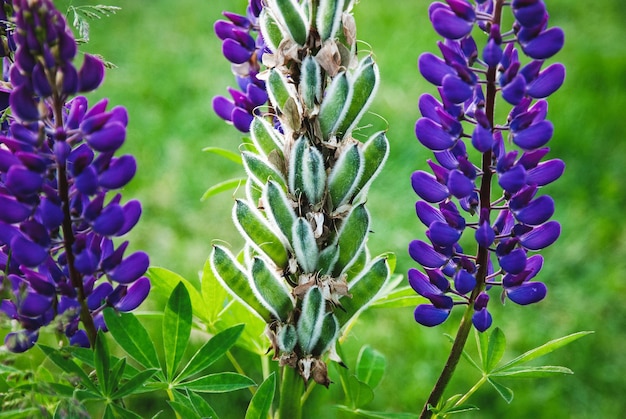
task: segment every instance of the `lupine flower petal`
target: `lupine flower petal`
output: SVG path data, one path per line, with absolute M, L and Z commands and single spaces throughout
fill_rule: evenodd
M 123 143 L 126 137 L 126 127 L 119 122 L 114 122 L 108 124 L 100 130 L 88 135 L 85 139 L 90 146 L 97 151 L 106 152 L 116 151 Z
M 449 66 L 442 59 L 431 53 L 422 53 L 418 59 L 418 67 L 420 72 L 425 79 L 436 86 L 442 86 L 444 76 L 455 74 L 455 71 Z
M 100 234 L 106 236 L 114 235 L 121 229 L 125 222 L 124 211 L 120 205 L 113 204 L 109 204 L 95 220 L 92 226 L 95 231 Z
M 95 310 L 101 307 L 103 303 L 109 295 L 113 290 L 112 285 L 108 282 L 103 282 L 92 291 L 87 300 L 87 303 L 90 310 Z
M 41 315 L 45 313 L 52 305 L 52 301 L 50 297 L 44 296 L 30 291 L 20 303 L 20 314 L 29 317 L 36 317 Z
M 43 184 L 43 179 L 41 175 L 28 169 L 25 167 L 17 165 L 13 165 L 6 174 L 5 185 L 16 195 L 20 197 L 24 197 L 32 195 L 38 192 Z
M 561 229 L 559 223 L 555 221 L 551 221 L 534 228 L 520 237 L 520 243 L 526 248 L 530 250 L 539 250 L 549 246 L 559 237 Z
M 450 227 L 446 222 L 436 221 L 431 223 L 428 231 L 430 238 L 434 245 L 443 247 L 450 246 L 457 242 L 461 236 L 461 231 L 459 231 L 454 228 Z
M 228 39 L 224 40 L 222 47 L 222 52 L 225 57 L 230 61 L 235 64 L 241 64 L 247 62 L 250 58 L 254 51 L 251 51 L 233 39 Z
M 125 204 L 123 208 L 124 214 L 124 223 L 120 229 L 116 232 L 116 236 L 121 236 L 125 234 L 129 231 L 135 226 L 139 219 L 141 215 L 142 211 L 141 203 L 137 200 L 131 200 Z
M 468 21 L 454 13 L 452 10 L 443 7 L 432 11 L 430 17 L 434 28 L 437 33 L 447 39 L 458 39 L 462 38 L 471 32 L 473 25 L 473 21 Z
M 18 332 L 11 332 L 7 334 L 5 338 L 4 343 L 8 350 L 14 353 L 22 353 L 31 348 L 32 348 L 38 339 L 38 330 L 22 330 Z
M 19 222 L 24 220 L 30 215 L 31 211 L 27 206 L 19 202 L 15 199 L 9 196 L 4 195 L 0 194 L 0 220 L 10 224 Z
M 493 243 L 495 239 L 495 234 L 493 229 L 488 222 L 483 222 L 476 231 L 475 236 L 477 243 L 481 246 L 486 248 L 490 247 Z
M 112 272 L 108 273 L 109 278 L 114 281 L 124 284 L 130 283 L 136 280 L 145 273 L 149 265 L 149 260 L 148 255 L 143 252 L 136 252 L 123 260 Z
M 448 317 L 450 313 L 450 309 L 445 309 L 437 308 L 432 305 L 426 304 L 421 305 L 417 306 L 414 312 L 414 317 L 416 321 L 420 324 L 428 327 L 432 327 L 440 324 L 444 322 Z
M 516 19 L 522 26 L 529 27 L 534 27 L 542 23 L 543 20 L 546 13 L 545 4 L 541 1 L 528 1 L 524 2 L 516 2 L 521 3 L 521 7 L 513 6 L 513 13 Z
M 487 330 L 492 324 L 492 316 L 486 308 L 480 310 L 475 312 L 472 317 L 472 322 L 475 327 L 479 332 L 483 332 Z
M 445 222 L 445 218 L 443 216 L 440 211 L 439 211 L 431 205 L 423 201 L 417 201 L 415 205 L 416 213 L 421 222 L 428 227 L 434 222 L 438 221 L 441 222 Z
M 88 337 L 85 331 L 81 329 L 78 329 L 70 338 L 70 345 L 79 347 L 88 348 L 90 347 L 90 345 Z
M 413 240 L 409 246 L 409 254 L 414 260 L 423 266 L 429 268 L 439 268 L 445 264 L 447 260 L 447 257 L 439 253 L 426 243 L 419 240 Z
M 493 144 L 493 136 L 491 130 L 482 126 L 481 124 L 477 124 L 472 134 L 472 144 L 479 152 L 483 153 L 488 151 L 492 148 Z
M 499 258 L 500 266 L 504 271 L 512 274 L 516 274 L 521 273 L 525 269 L 527 261 L 526 252 L 522 249 L 518 248 L 505 255 Z
M 433 175 L 423 171 L 417 171 L 412 174 L 411 179 L 412 186 L 417 195 L 428 202 L 435 203 L 441 202 L 449 196 L 449 192 L 446 186 L 439 183 Z
M 453 103 L 458 104 L 462 103 L 471 98 L 473 93 L 473 89 L 471 85 L 467 83 L 456 75 L 452 74 L 444 77 L 442 81 L 443 92 L 447 100 L 451 101 Z
M 126 295 L 113 306 L 118 310 L 124 312 L 132 311 L 140 305 L 146 298 L 150 290 L 151 286 L 149 279 L 145 277 L 141 277 L 128 287 Z
M 527 305 L 541 301 L 547 295 L 547 288 L 543 282 L 527 282 L 515 287 L 506 289 L 506 296 L 512 301 L 520 305 Z
M 539 148 L 545 145 L 552 137 L 554 128 L 552 123 L 546 119 L 542 121 L 532 125 L 528 128 L 513 133 L 513 142 L 521 148 L 525 150 L 531 150 Z
M 497 66 L 500 61 L 502 57 L 502 50 L 499 44 L 495 42 L 494 38 L 490 38 L 483 52 L 483 59 L 488 66 L 493 67 Z
M 449 175 L 447 185 L 448 189 L 452 195 L 458 198 L 463 198 L 469 196 L 474 189 L 474 183 L 459 170 L 452 170 Z
M 234 108 L 232 115 L 232 121 L 234 126 L 240 131 L 245 133 L 249 132 L 250 126 L 253 120 L 253 116 L 245 110 L 241 108 Z
M 101 173 L 98 179 L 98 183 L 103 187 L 109 189 L 118 189 L 126 185 L 133 177 L 136 171 L 136 162 L 134 157 L 130 155 L 125 155 L 112 160 L 108 169 Z
M 235 107 L 233 102 L 222 96 L 217 96 L 213 98 L 212 105 L 214 110 L 219 117 L 227 121 L 232 121 L 232 113 Z
M 104 65 L 102 61 L 94 56 L 89 54 L 85 54 L 82 66 L 78 73 L 78 91 L 83 92 L 89 92 L 96 89 L 102 82 L 104 78 Z
M 476 281 L 475 277 L 464 269 L 460 269 L 454 276 L 454 287 L 458 292 L 462 294 L 466 294 L 473 290 L 476 285 Z
M 48 255 L 45 249 L 41 246 L 29 240 L 22 235 L 15 235 L 11 241 L 10 245 L 12 250 L 12 257 L 20 264 L 30 267 L 35 267 L 42 263 Z
M 517 211 L 513 211 L 517 220 L 525 224 L 532 225 L 539 225 L 549 220 L 552 215 L 554 214 L 555 208 L 553 199 L 547 195 L 543 195 L 532 201 L 527 206 Z
M 499 185 L 506 191 L 511 194 L 518 192 L 526 183 L 526 173 L 524 168 L 520 165 L 514 165 L 511 169 L 499 176 L 498 181 Z
M 33 92 L 25 85 L 23 86 L 18 86 L 12 90 L 9 101 L 13 114 L 24 121 L 35 121 L 40 117 L 37 105 L 33 97 Z
M 564 34 L 562 28 L 554 27 L 543 32 L 526 44 L 522 44 L 522 48 L 525 54 L 535 59 L 546 59 L 551 57 L 561 50 L 564 44 Z
M 563 161 L 558 159 L 554 159 L 541 163 L 527 172 L 527 180 L 528 184 L 540 186 L 544 186 L 558 179 L 563 173 L 565 169 L 565 165 Z
M 520 103 L 524 96 L 526 92 L 526 82 L 523 75 L 519 74 L 514 77 L 512 81 L 502 88 L 502 95 L 505 100 L 511 104 L 516 105 Z
M 446 150 L 454 146 L 456 139 L 443 129 L 443 127 L 432 120 L 427 118 L 421 118 L 416 122 L 415 129 L 415 133 L 419 141 L 427 148 L 437 151 Z
M 551 65 L 541 72 L 537 78 L 528 85 L 527 94 L 534 98 L 544 98 L 550 95 L 560 88 L 564 81 L 565 77 L 565 68 L 561 63 L 556 63 Z

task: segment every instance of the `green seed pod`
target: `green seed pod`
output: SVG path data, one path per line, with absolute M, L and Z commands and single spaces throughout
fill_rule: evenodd
M 264 7 L 259 17 L 259 24 L 262 35 L 266 45 L 272 52 L 276 52 L 283 38 L 283 34 L 272 12 L 267 8 Z
M 339 117 L 342 114 L 347 102 L 349 90 L 349 83 L 344 71 L 335 77 L 326 91 L 326 94 L 321 105 L 318 117 L 322 134 L 324 139 L 328 140 L 334 132 L 334 128 L 340 120 Z
M 288 288 L 283 279 L 277 276 L 275 270 L 268 267 L 264 260 L 258 257 L 254 257 L 250 272 L 252 280 L 253 290 L 257 298 L 266 309 L 276 318 L 283 322 L 287 321 L 289 314 L 293 311 L 295 304 Z
M 333 268 L 334 276 L 338 276 L 352 265 L 359 255 L 365 243 L 369 227 L 369 215 L 363 203 L 354 207 L 350 213 L 344 220 L 338 233 L 337 240 L 337 244 L 339 248 L 339 256 L 337 262 Z
M 310 204 L 315 205 L 322 201 L 326 186 L 326 173 L 323 156 L 315 147 L 310 146 L 305 149 L 305 152 L 303 158 L 304 164 L 302 168 L 302 184 L 303 190 Z
M 238 300 L 260 316 L 263 320 L 267 322 L 271 321 L 270 311 L 263 305 L 255 295 L 250 283 L 250 280 L 243 267 L 239 264 L 228 250 L 219 245 L 215 245 L 210 256 L 210 266 L 216 278 L 226 290 L 227 290 Z
M 295 87 L 292 83 L 288 81 L 284 74 L 277 70 L 271 68 L 266 84 L 267 91 L 271 102 L 274 106 L 276 108 L 282 112 L 284 112 L 288 101 L 291 99 L 297 102 L 298 100 L 298 95 Z
M 278 346 L 281 351 L 289 353 L 293 351 L 297 343 L 297 335 L 296 328 L 291 324 L 285 324 L 279 326 L 276 334 L 277 342 Z
M 342 205 L 349 202 L 354 195 L 363 171 L 363 156 L 357 144 L 353 144 L 348 148 L 343 151 L 329 175 L 328 180 L 328 187 L 332 208 L 336 209 Z
M 319 288 L 315 286 L 308 289 L 304 297 L 302 305 L 302 310 L 297 325 L 297 329 L 298 341 L 303 352 L 310 354 L 320 337 L 325 313 L 325 301 Z
M 278 226 L 281 231 L 287 238 L 291 238 L 292 232 L 292 227 L 297 217 L 292 206 L 292 201 L 288 199 L 284 192 L 282 187 L 277 182 L 269 181 L 264 188 L 263 200 L 266 206 L 265 210 L 271 220 Z
M 274 13 L 278 22 L 282 24 L 292 39 L 299 45 L 304 45 L 308 36 L 308 26 L 307 19 L 297 0 L 267 0 L 268 5 Z
M 261 188 L 269 180 L 275 180 L 285 187 L 286 187 L 286 182 L 282 174 L 273 164 L 256 154 L 246 151 L 241 152 L 244 167 L 249 177 L 251 177 Z
M 344 4 L 344 0 L 320 0 L 317 12 L 317 17 L 316 21 L 318 32 L 322 41 L 329 39 L 334 38 L 341 25 L 342 15 Z
M 368 108 L 374 98 L 380 79 L 378 67 L 370 55 L 362 60 L 354 75 L 349 80 L 350 87 L 347 102 L 349 105 L 343 108 L 342 114 L 338 119 L 340 122 L 335 129 L 338 137 L 342 137 L 354 128 Z
M 237 200 L 233 209 L 233 217 L 236 225 L 241 234 L 248 239 L 249 243 L 258 251 L 266 255 L 280 268 L 286 268 L 288 260 L 288 254 L 286 248 L 286 240 L 280 238 L 280 232 L 276 232 L 273 227 L 262 215 L 259 211 L 251 207 L 246 201 L 241 200 Z
M 340 329 L 339 323 L 335 315 L 331 312 L 325 314 L 322 324 L 320 336 L 315 346 L 311 352 L 312 355 L 319 356 L 325 353 L 336 341 L 338 337 Z
M 331 244 L 320 252 L 318 262 L 318 269 L 321 275 L 330 275 L 339 257 L 338 246 L 337 244 Z
M 308 55 L 302 62 L 299 88 L 303 103 L 308 111 L 307 114 L 311 115 L 317 104 L 321 101 L 322 89 L 322 81 L 321 68 L 315 59 Z
M 279 134 L 266 119 L 257 116 L 253 120 L 250 127 L 251 138 L 258 152 L 262 154 L 267 158 L 271 153 L 276 152 L 282 157 L 282 149 L 284 145 L 281 137 Z
M 313 230 L 310 223 L 305 219 L 301 217 L 297 219 L 293 225 L 292 240 L 293 248 L 298 262 L 304 273 L 311 273 L 316 272 L 319 255 L 319 250 L 315 239 Z
M 307 147 L 308 140 L 304 137 L 300 137 L 297 141 L 294 142 L 289 159 L 288 178 L 288 182 L 289 190 L 293 196 L 297 197 L 304 193 L 304 169 L 303 171 L 304 163 L 305 151 Z
M 381 131 L 371 136 L 364 144 L 363 148 L 361 149 L 364 159 L 364 165 L 363 173 L 357 185 L 357 193 L 364 198 L 371 184 L 381 171 L 389 154 L 389 144 L 385 131 Z

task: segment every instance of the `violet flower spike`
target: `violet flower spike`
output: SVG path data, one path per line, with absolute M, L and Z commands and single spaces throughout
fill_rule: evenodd
M 214 28 L 215 33 L 222 41 L 222 53 L 231 63 L 231 67 L 240 90 L 228 88 L 231 99 L 221 96 L 214 97 L 212 103 L 215 113 L 224 120 L 233 124 L 239 131 L 247 133 L 254 116 L 259 114 L 258 108 L 268 102 L 268 97 L 265 87 L 265 82 L 257 77 L 261 69 L 261 59 L 266 46 L 258 26 L 258 19 L 263 6 L 261 0 L 250 0 L 246 16 L 239 15 L 228 12 L 223 13 L 228 20 L 220 20 L 215 23 Z
M 144 301 L 150 289 L 150 281 L 143 276 L 149 265 L 148 256 L 141 251 L 125 256 L 128 241 L 115 247 L 112 238 L 124 235 L 134 227 L 141 214 L 141 204 L 134 200 L 122 204 L 120 193 L 108 198 L 108 192 L 125 186 L 137 172 L 135 158 L 129 155 L 116 157 L 115 153 L 125 141 L 128 116 L 124 107 L 109 108 L 106 98 L 90 107 L 86 98 L 74 94 L 94 90 L 104 78 L 104 64 L 98 59 L 86 54 L 81 68 L 77 69 L 71 64 L 77 52 L 76 43 L 62 14 L 56 10 L 50 0 L 18 0 L 13 2 L 16 29 L 12 36 L 15 45 L 14 62 L 9 71 L 11 115 L 0 136 L 0 270 L 3 274 L 1 311 L 21 325 L 21 329 L 7 334 L 5 344 L 12 352 L 22 352 L 35 345 L 41 328 L 54 322 L 68 337 L 70 344 L 92 346 L 98 329 L 106 330 L 102 315 L 104 307 L 112 307 L 120 311 L 131 311 Z

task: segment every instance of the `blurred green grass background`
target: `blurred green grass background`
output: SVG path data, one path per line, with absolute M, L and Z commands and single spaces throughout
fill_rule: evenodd
M 547 357 L 547 363 L 568 366 L 576 375 L 547 379 L 507 381 L 516 393 L 512 405 L 507 405 L 489 388 L 483 388 L 470 401 L 483 408 L 480 412 L 466 417 L 495 418 L 618 418 L 626 414 L 625 302 L 626 284 L 626 224 L 623 220 L 626 207 L 626 131 L 623 124 L 626 105 L 626 11 L 621 0 L 580 1 L 546 0 L 552 24 L 564 28 L 567 45 L 556 58 L 567 66 L 566 84 L 550 99 L 549 117 L 555 126 L 551 157 L 564 159 L 568 167 L 564 176 L 546 190 L 558 203 L 555 218 L 563 224 L 561 240 L 544 252 L 546 262 L 540 278 L 550 287 L 547 299 L 536 306 L 521 307 L 510 304 L 502 308 L 494 296 L 491 306 L 495 325 L 502 328 L 507 336 L 509 357 L 555 338 L 584 329 L 597 332 Z M 92 98 L 108 97 L 111 104 L 127 106 L 130 116 L 128 139 L 122 151 L 136 155 L 139 167 L 137 176 L 125 190 L 125 199 L 137 198 L 143 202 L 144 216 L 130 237 L 133 248 L 148 251 L 153 265 L 169 268 L 195 281 L 214 240 L 224 240 L 237 250 L 242 244 L 231 221 L 232 195 L 228 192 L 201 203 L 202 193 L 213 184 L 243 174 L 240 166 L 201 151 L 204 146 L 217 146 L 236 151 L 241 138 L 236 131 L 213 114 L 210 103 L 212 96 L 226 94 L 226 86 L 235 84 L 212 27 L 223 11 L 244 12 L 246 0 L 88 0 L 73 0 L 74 5 L 103 3 L 123 7 L 114 17 L 91 22 L 91 41 L 80 50 L 100 54 L 119 67 L 108 71 L 104 84 Z M 430 154 L 416 141 L 413 131 L 419 94 L 435 90 L 421 78 L 416 67 L 417 56 L 424 51 L 436 52 L 436 36 L 427 19 L 428 0 L 363 0 L 354 8 L 361 50 L 373 50 L 381 72 L 382 82 L 371 111 L 384 117 L 368 116 L 365 122 L 379 129 L 387 126 L 392 149 L 386 168 L 371 189 L 369 203 L 374 233 L 368 243 L 373 254 L 393 250 L 398 256 L 398 273 L 416 265 L 406 254 L 408 242 L 425 234 L 412 209 L 416 198 L 408 181 L 413 170 L 424 169 Z M 436 329 L 424 329 L 412 320 L 412 308 L 372 310 L 364 314 L 345 345 L 352 365 L 359 347 L 367 343 L 383 353 L 390 363 L 371 410 L 418 411 L 442 367 L 450 345 L 442 333 L 454 334 L 456 317 Z M 320 406 L 325 417 L 333 417 L 331 405 L 340 401 L 339 384 L 334 384 L 329 391 L 317 388 L 312 397 Z M 465 391 L 480 377 L 463 361 L 447 394 Z M 236 404 L 219 405 L 222 396 L 211 399 L 222 418 L 243 417 Z M 70 2 L 56 1 L 61 11 Z M 240 394 L 242 404 L 250 395 Z

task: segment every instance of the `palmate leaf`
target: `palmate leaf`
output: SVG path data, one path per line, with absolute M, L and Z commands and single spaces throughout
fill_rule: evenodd
M 161 295 L 162 297 L 169 298 L 176 286 L 182 282 L 185 286 L 189 295 L 194 315 L 203 321 L 208 323 L 207 308 L 204 299 L 191 282 L 176 273 L 164 268 L 158 267 L 150 267 L 147 273 L 152 287 L 151 292 Z
M 375 389 L 378 385 L 383 377 L 386 366 L 386 360 L 383 354 L 368 345 L 364 345 L 361 349 L 357 358 L 356 375 L 359 380 L 367 384 L 370 388 Z
M 70 358 L 65 356 L 62 352 L 53 348 L 39 344 L 38 347 L 47 355 L 49 359 L 66 373 L 77 376 L 81 381 L 88 391 L 99 394 L 99 389 L 94 385 L 92 381 L 83 369 Z
M 181 281 L 174 289 L 166 305 L 164 313 L 162 326 L 163 342 L 167 372 L 167 377 L 172 378 L 182 358 L 188 343 L 191 331 L 192 319 L 192 309 L 191 302 L 188 291 L 183 283 Z
M 153 343 L 147 331 L 132 313 L 117 313 L 111 308 L 106 308 L 103 313 L 106 324 L 111 334 L 121 348 L 140 364 L 147 368 L 160 368 L 155 348 Z
M 109 395 L 110 360 L 110 355 L 106 341 L 102 331 L 98 331 L 94 348 L 94 352 L 93 354 L 97 379 L 103 395 Z
M 216 184 L 208 188 L 201 197 L 201 201 L 205 201 L 211 197 L 223 192 L 230 190 L 235 190 L 246 184 L 248 178 L 234 178 Z
M 142 386 L 156 373 L 157 369 L 151 368 L 139 372 L 119 387 L 110 397 L 114 400 L 123 398 L 132 394 L 136 394 L 138 389 Z
M 205 418 L 218 419 L 217 415 L 213 409 L 201 396 L 194 393 L 188 390 L 187 395 L 191 405 L 195 411 L 201 418 Z
M 357 417 L 363 418 L 378 419 L 418 419 L 420 415 L 408 413 L 379 412 L 375 411 L 371 411 L 360 409 L 352 409 L 346 406 L 339 405 L 335 406 L 340 410 L 345 412 L 352 413 Z
M 218 147 L 204 147 L 202 151 L 218 155 L 227 159 L 233 162 L 242 165 L 242 159 L 240 154 L 229 150 Z
M 509 388 L 495 381 L 491 378 L 487 378 L 487 380 L 498 393 L 506 402 L 510 404 L 512 402 L 514 395 L 513 391 Z
M 223 309 L 229 296 L 228 291 L 220 284 L 211 268 L 210 258 L 207 258 L 204 265 L 201 278 L 201 294 L 205 303 L 208 323 L 209 326 L 216 322 L 219 318 L 219 314 Z
M 573 374 L 573 371 L 568 368 L 560 366 L 537 366 L 533 367 L 511 367 L 501 372 L 489 374 L 492 377 L 521 378 L 542 378 L 556 375 Z
M 184 388 L 190 391 L 209 393 L 220 393 L 229 392 L 257 385 L 252 379 L 240 374 L 228 372 L 203 376 L 194 380 L 179 383 L 174 386 L 177 388 Z
M 244 329 L 244 325 L 241 324 L 225 330 L 215 335 L 200 348 L 196 352 L 176 378 L 177 382 L 184 380 L 200 372 L 208 367 L 227 352 L 236 342 Z
M 268 376 L 258 388 L 251 401 L 246 412 L 245 419 L 249 419 L 266 418 L 271 408 L 274 397 L 276 385 L 276 373 L 274 372 Z

